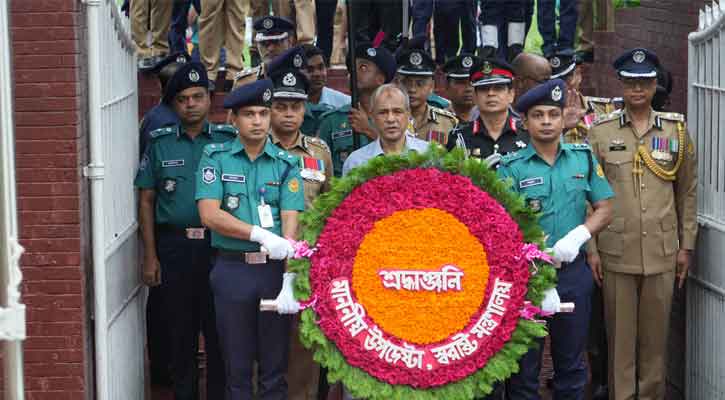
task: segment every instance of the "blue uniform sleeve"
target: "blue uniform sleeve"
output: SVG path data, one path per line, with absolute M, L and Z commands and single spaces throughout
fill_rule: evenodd
M 280 194 L 280 210 L 285 211 L 304 211 L 304 193 L 302 180 L 300 174 L 300 169 L 294 165 L 287 176 L 286 180 L 282 182 Z
M 609 199 L 614 197 L 614 193 L 608 181 L 607 180 L 601 165 L 592 153 L 592 168 L 595 170 L 590 175 L 590 179 L 589 184 L 591 189 L 588 193 L 587 198 L 590 203 L 595 203 L 602 200 Z
M 195 200 L 207 199 L 222 200 L 224 195 L 223 190 L 223 186 L 220 178 L 221 174 L 220 162 L 205 151 L 200 161 L 198 169 L 196 173 L 196 193 Z
M 146 148 L 140 162 L 138 170 L 135 178 L 134 185 L 141 189 L 153 189 L 155 186 L 154 170 L 155 162 L 155 158 L 153 148 L 150 143 Z

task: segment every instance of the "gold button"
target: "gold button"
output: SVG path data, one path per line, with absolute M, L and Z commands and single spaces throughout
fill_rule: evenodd
M 643 231 L 642 234 L 642 236 L 647 236 L 647 232 L 645 231 Z
M 640 144 L 644 144 L 644 140 L 642 138 L 639 142 Z
M 645 184 L 641 184 L 641 188 L 644 189 L 645 188 Z

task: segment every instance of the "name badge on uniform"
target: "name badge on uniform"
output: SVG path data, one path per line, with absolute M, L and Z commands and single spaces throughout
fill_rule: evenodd
M 181 159 L 182 160 L 163 160 L 162 163 L 162 167 L 177 167 L 184 166 L 185 164 L 185 160 Z
M 519 188 L 521 189 L 530 187 L 535 186 L 541 185 L 545 182 L 544 181 L 543 177 L 533 177 L 535 178 L 530 178 L 523 180 L 519 182 Z
M 347 137 L 352 136 L 353 132 L 350 128 L 349 130 L 345 130 L 333 132 L 332 135 L 332 139 L 334 140 L 343 138 Z
M 223 174 L 222 173 L 221 180 L 224 181 L 230 182 L 245 183 L 247 178 L 243 175 Z
M 624 144 L 624 140 L 620 139 L 614 139 L 610 142 L 609 151 L 622 151 L 626 150 L 626 145 Z
M 301 169 L 300 174 L 303 179 L 320 182 L 324 182 L 326 178 L 324 171 L 324 161 L 313 157 L 303 157 L 300 161 L 301 165 Z

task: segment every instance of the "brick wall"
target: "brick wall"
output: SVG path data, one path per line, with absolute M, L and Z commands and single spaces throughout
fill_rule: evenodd
M 84 399 L 92 390 L 88 386 L 89 311 L 86 305 L 85 248 L 87 244 L 87 216 L 80 210 L 87 205 L 86 189 L 81 174 L 86 152 L 83 126 L 86 113 L 82 110 L 83 75 L 79 69 L 81 48 L 80 26 L 84 21 L 81 3 L 75 0 L 11 1 L 11 16 L 15 93 L 16 145 L 16 170 L 21 244 L 27 249 L 21 261 L 23 274 L 23 301 L 27 304 L 28 338 L 25 344 L 25 379 L 27 398 L 31 400 L 51 399 L 55 400 Z

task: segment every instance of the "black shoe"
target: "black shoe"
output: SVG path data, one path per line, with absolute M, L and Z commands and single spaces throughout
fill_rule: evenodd
M 596 385 L 592 390 L 592 395 L 591 399 L 594 400 L 608 400 L 609 396 L 608 391 L 608 387 L 605 385 Z
M 508 62 L 512 62 L 514 58 L 520 54 L 523 50 L 523 46 L 518 44 L 515 44 L 508 47 L 507 56 L 507 58 Z

